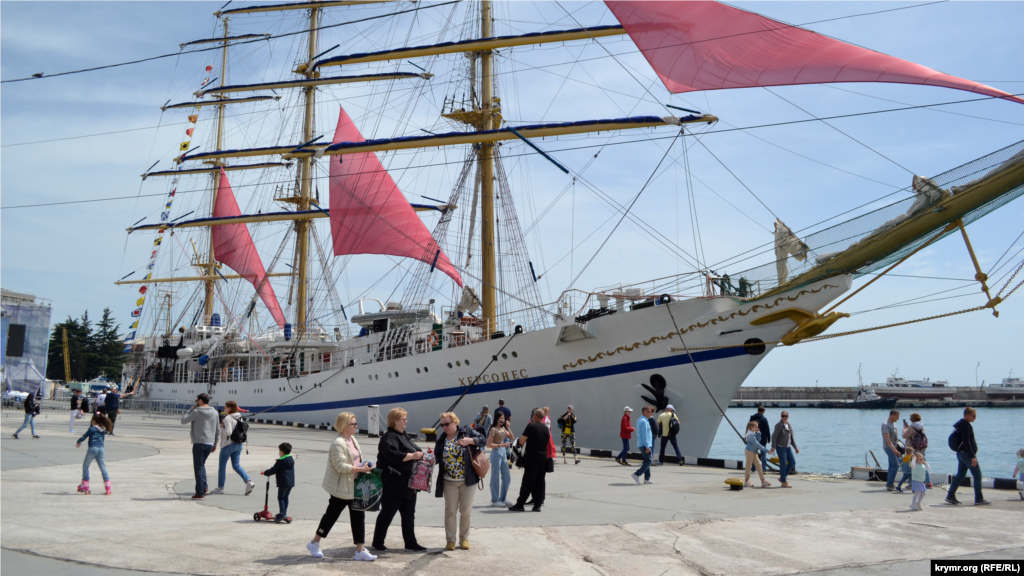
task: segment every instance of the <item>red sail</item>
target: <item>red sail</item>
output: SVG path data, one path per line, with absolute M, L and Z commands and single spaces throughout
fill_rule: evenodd
M 373 152 L 358 153 L 330 156 L 330 218 L 335 255 L 364 254 L 390 255 L 416 259 L 429 264 L 436 264 L 436 269 L 449 276 L 461 287 L 463 283 L 459 274 Z M 341 109 L 333 142 L 364 142 L 364 138 L 345 111 Z
M 250 282 L 258 291 L 261 299 L 279 326 L 284 327 L 285 318 L 269 280 L 265 282 L 266 272 L 246 225 L 242 223 L 233 224 L 212 226 L 212 240 L 216 260 L 226 265 Z M 214 217 L 241 216 L 240 211 L 224 169 L 220 170 L 220 179 L 213 213 Z
M 732 88 L 851 82 L 882 82 L 942 86 L 1024 103 L 1022 99 L 982 84 L 941 73 L 924 66 L 853 45 L 810 31 L 716 2 L 706 1 L 605 1 L 671 93 Z

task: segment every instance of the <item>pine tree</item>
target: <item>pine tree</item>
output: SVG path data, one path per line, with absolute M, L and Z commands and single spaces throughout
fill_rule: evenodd
M 87 347 L 89 339 L 88 329 L 84 327 L 79 321 L 69 317 L 66 321 L 54 326 L 50 339 L 47 367 L 47 378 L 55 380 L 65 380 L 64 347 L 63 333 L 67 331 L 69 352 L 70 370 L 70 380 L 75 381 L 84 381 L 89 371 Z M 83 317 L 88 323 L 87 315 Z
M 102 317 L 92 338 L 96 359 L 96 368 L 98 372 L 104 374 L 111 380 L 115 382 L 120 381 L 124 361 L 123 344 L 118 333 L 119 325 L 115 324 L 110 308 L 105 308 Z

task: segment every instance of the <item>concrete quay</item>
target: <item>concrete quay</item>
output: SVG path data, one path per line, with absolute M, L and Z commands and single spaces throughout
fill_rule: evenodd
M 119 418 L 116 436 L 107 439 L 107 459 L 114 490 L 113 496 L 76 494 L 85 448 L 76 450 L 65 417 L 53 414 L 36 419 L 41 440 L 9 438 L 22 417 L 6 416 L 0 422 L 1 569 L 5 576 L 36 574 L 88 575 L 197 574 L 263 575 L 376 574 L 478 574 L 500 568 L 501 572 L 566 576 L 575 574 L 754 575 L 815 574 L 825 576 L 929 574 L 929 558 L 1024 559 L 1024 504 L 1014 491 L 987 491 L 991 507 L 947 506 L 939 489 L 927 494 L 922 512 L 909 512 L 910 494 L 888 494 L 880 483 L 804 476 L 791 477 L 794 489 L 769 488 L 730 492 L 722 481 L 738 472 L 711 468 L 666 466 L 653 468 L 654 485 L 638 486 L 628 477 L 631 471 L 606 459 L 584 458 L 580 465 L 559 463 L 548 479 L 548 500 L 543 512 L 517 514 L 489 506 L 489 490 L 477 492 L 470 551 L 444 552 L 443 501 L 421 493 L 417 510 L 417 535 L 429 551 L 423 555 L 404 552 L 397 522 L 389 532 L 387 545 L 393 549 L 373 563 L 355 563 L 346 513 L 322 545 L 325 557 L 314 560 L 305 549 L 326 506 L 327 496 L 320 487 L 332 432 L 256 424 L 250 427 L 250 445 L 241 462 L 257 483 L 257 490 L 246 498 L 241 480 L 228 468 L 226 494 L 191 502 L 193 484 L 188 429 L 171 418 L 124 414 Z M 252 514 L 262 508 L 265 480 L 258 474 L 276 459 L 276 445 L 285 440 L 294 446 L 297 485 L 291 496 L 292 525 L 253 522 Z M 375 459 L 375 441 L 360 437 L 366 455 Z M 216 459 L 206 466 L 216 486 Z M 972 501 L 971 489 L 961 489 L 961 500 Z M 522 476 L 513 470 L 513 494 Z M 88 424 L 80 419 L 75 428 L 82 434 Z M 369 532 L 376 514 L 367 514 Z M 272 486 L 271 509 L 277 511 Z

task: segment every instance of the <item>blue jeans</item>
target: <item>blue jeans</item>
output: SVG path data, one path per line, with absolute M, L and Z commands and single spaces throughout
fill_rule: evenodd
M 888 467 L 886 485 L 888 487 L 893 487 L 896 481 L 896 477 L 900 469 L 901 464 L 901 460 L 894 451 L 887 446 L 886 445 L 883 449 L 888 459 Z
M 901 489 L 903 484 L 905 481 L 909 483 L 911 477 L 912 471 L 908 463 L 904 462 L 901 465 L 901 477 L 897 485 L 897 489 Z
M 491 471 L 490 489 L 492 502 L 505 502 L 511 481 L 511 477 L 507 457 L 507 448 L 493 448 L 490 457 L 492 470 Z
M 780 461 L 779 465 L 780 469 L 780 482 L 785 483 L 787 480 L 789 474 L 795 470 L 795 455 L 792 447 L 777 447 L 776 451 Z
M 289 496 L 292 489 L 291 487 L 278 487 L 278 500 L 280 512 L 277 517 L 284 518 L 287 516 L 287 510 L 289 503 Z
M 628 457 L 630 438 L 624 438 L 626 439 L 621 439 L 623 444 L 623 450 L 617 455 L 616 459 L 619 460 L 625 461 Z
M 110 480 L 105 463 L 105 451 L 103 446 L 91 447 L 87 451 L 83 465 L 82 479 L 86 481 L 90 480 L 89 468 L 93 460 L 96 461 L 100 469 L 102 477 L 105 482 Z
M 195 493 L 199 496 L 203 496 L 208 488 L 207 477 L 205 466 L 206 460 L 213 450 L 213 446 L 206 444 L 192 444 L 193 463 L 195 480 Z
M 947 498 L 954 498 L 957 490 L 969 470 L 973 478 L 972 483 L 975 495 L 975 501 L 979 502 L 983 500 L 981 481 L 982 481 L 982 473 L 979 466 L 971 466 L 971 457 L 967 454 L 963 452 L 957 452 L 958 467 L 958 471 L 951 483 L 947 494 Z
M 664 462 L 665 451 L 668 444 L 670 441 L 681 464 L 682 462 L 682 456 L 678 445 L 676 436 L 663 436 L 661 439 L 661 445 L 660 449 L 659 462 Z
M 218 487 L 223 488 L 226 481 L 226 467 L 228 459 L 230 458 L 233 470 L 239 474 L 245 483 L 250 481 L 249 477 L 244 469 L 240 464 L 240 455 L 244 445 L 237 443 L 232 443 L 227 446 L 222 448 L 219 457 L 218 480 Z
M 653 448 L 649 453 L 643 448 L 639 448 L 643 459 L 642 465 L 634 475 L 638 477 L 643 473 L 645 480 L 650 480 L 651 475 L 650 470 L 653 460 Z
M 25 418 L 23 424 L 18 429 L 15 433 L 15 436 L 19 434 L 27 427 L 31 426 L 31 431 L 33 436 L 36 436 L 36 433 L 34 425 L 34 415 L 30 414 L 25 414 Z

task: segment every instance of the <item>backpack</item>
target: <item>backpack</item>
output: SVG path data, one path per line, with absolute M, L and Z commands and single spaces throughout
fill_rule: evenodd
M 950 449 L 955 452 L 958 452 L 962 442 L 958 431 L 955 429 L 950 435 L 948 439 L 948 445 Z
M 926 450 L 928 447 L 928 441 L 927 437 L 923 431 L 917 430 L 915 428 L 915 432 L 908 440 L 911 448 L 920 451 Z
M 668 428 L 668 436 L 675 436 L 679 434 L 680 430 L 680 423 L 677 417 L 673 414 L 669 421 Z
M 239 418 L 230 436 L 231 443 L 237 443 L 241 444 L 247 442 L 247 434 L 248 424 L 240 419 Z

